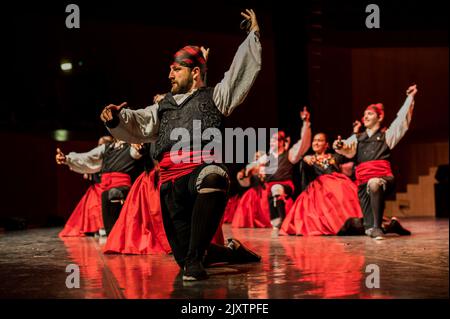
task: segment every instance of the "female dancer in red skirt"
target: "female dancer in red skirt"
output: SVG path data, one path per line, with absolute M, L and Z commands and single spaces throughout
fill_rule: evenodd
M 302 169 L 302 173 L 315 178 L 300 195 L 287 215 L 281 227 L 280 234 L 299 235 L 336 235 L 344 224 L 346 220 L 353 217 L 361 218 L 362 214 L 357 193 L 357 186 L 346 176 L 340 172 L 339 165 L 345 161 L 344 157 L 340 155 L 327 153 L 328 145 L 325 133 L 319 133 L 314 136 L 312 144 L 312 148 L 315 154 L 303 157 Z

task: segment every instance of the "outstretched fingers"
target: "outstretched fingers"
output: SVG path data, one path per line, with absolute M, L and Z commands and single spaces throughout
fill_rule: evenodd
M 110 104 L 104 108 L 100 116 L 101 120 L 106 123 L 107 122 L 113 120 L 114 116 L 124 107 L 127 105 L 127 102 L 124 102 L 119 105 Z
M 246 9 L 245 12 L 241 12 L 241 15 L 246 19 L 250 21 L 251 25 L 249 30 L 247 31 L 252 31 L 259 32 L 259 26 L 257 21 L 255 11 L 254 13 L 253 9 Z

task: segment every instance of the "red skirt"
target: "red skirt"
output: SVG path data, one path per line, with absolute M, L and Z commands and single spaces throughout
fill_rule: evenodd
M 295 188 L 293 182 L 290 180 L 286 180 L 284 181 L 278 181 L 266 182 L 265 184 L 265 188 L 263 196 L 261 200 L 261 203 L 264 215 L 269 217 L 269 221 L 270 219 L 270 209 L 269 196 L 271 196 L 271 190 L 272 186 L 278 184 L 289 187 L 294 191 Z M 285 200 L 285 210 L 286 214 L 289 212 L 293 205 L 293 200 L 290 196 L 289 198 Z M 272 227 L 270 223 L 268 227 Z
M 224 216 L 224 223 L 231 223 L 233 220 L 234 215 L 239 203 L 240 199 L 239 195 L 234 195 L 228 199 L 227 205 L 225 209 Z
M 222 228 L 223 222 L 223 218 L 211 242 L 212 243 L 217 245 L 224 246 L 225 244 L 225 242 Z
M 84 233 L 96 232 L 101 228 L 103 228 L 103 224 L 101 200 L 102 189 L 99 184 L 95 184 L 90 186 L 79 202 L 66 223 L 64 228 L 59 234 L 60 237 L 75 237 L 84 236 Z
M 357 187 L 349 178 L 342 174 L 338 173 L 333 173 L 320 176 L 313 181 L 307 188 L 297 199 L 293 206 L 289 211 L 281 227 L 280 234 L 297 235 L 336 235 L 345 222 L 349 218 L 356 217 L 361 218 L 362 214 L 357 193 Z
M 150 254 L 169 253 L 171 250 L 165 232 L 162 217 L 159 189 L 154 186 L 155 174 L 154 170 L 148 174 L 144 172 L 137 178 L 130 190 L 119 217 L 109 235 L 104 249 L 104 253 L 109 254 L 113 253 L 128 254 Z M 224 240 L 221 224 L 212 242 L 220 245 L 224 245 Z
M 270 220 L 270 214 L 268 211 L 268 203 L 266 211 L 264 201 L 268 202 L 267 201 L 267 190 L 260 187 L 253 187 L 246 191 L 239 201 L 232 222 L 232 227 L 237 228 L 262 228 L 271 227 Z
M 85 236 L 85 233 L 93 233 L 104 227 L 103 223 L 101 197 L 101 193 L 114 187 L 125 186 L 130 186 L 131 184 L 130 176 L 128 174 L 113 172 L 115 173 L 106 173 L 102 175 L 101 183 L 95 184 L 89 187 L 87 191 L 75 208 L 65 226 L 59 234 L 60 237 L 80 237 Z
M 162 220 L 159 191 L 154 185 L 155 175 L 154 170 L 149 173 L 143 172 L 136 180 L 130 190 L 119 217 L 109 235 L 104 249 L 104 253 L 141 254 L 166 253 L 170 253 L 170 247 L 167 240 Z

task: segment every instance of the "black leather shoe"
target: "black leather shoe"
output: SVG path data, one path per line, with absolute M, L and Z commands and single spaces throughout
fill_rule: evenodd
M 337 234 L 339 236 L 361 236 L 365 234 L 365 231 L 362 218 L 348 218 Z
M 185 264 L 183 274 L 183 280 L 186 281 L 192 281 L 203 280 L 208 278 L 207 272 L 205 270 L 201 261 L 195 260 L 187 260 Z
M 394 217 L 393 217 L 388 225 L 384 227 L 385 234 L 386 233 L 395 233 L 401 236 L 407 236 L 411 235 L 411 232 L 403 227 L 398 220 Z
M 261 256 L 252 251 L 246 247 L 238 240 L 236 239 L 231 238 L 227 239 L 227 247 L 232 250 L 232 258 L 231 263 L 235 263 L 261 262 Z

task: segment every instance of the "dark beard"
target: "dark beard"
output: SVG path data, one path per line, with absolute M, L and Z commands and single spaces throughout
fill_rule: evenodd
M 185 83 L 178 83 L 178 84 L 174 89 L 172 86 L 171 93 L 174 95 L 179 94 L 183 94 L 187 93 L 191 90 L 193 82 L 193 78 L 191 75 Z

